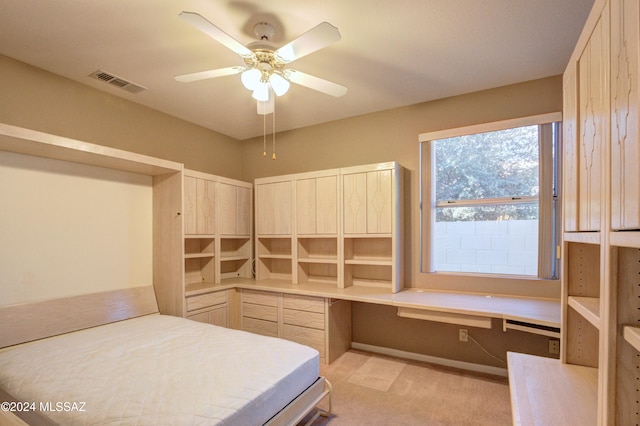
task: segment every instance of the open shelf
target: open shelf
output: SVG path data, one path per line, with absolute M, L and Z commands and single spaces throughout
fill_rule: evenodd
M 377 264 L 382 265 L 391 264 L 392 260 L 392 238 L 382 237 L 345 237 L 344 242 L 344 251 L 345 263 L 358 264 Z
M 185 258 L 185 285 L 206 282 L 215 283 L 215 264 L 213 256 L 209 257 L 201 258 Z
M 249 259 L 251 256 L 251 241 L 249 237 L 222 237 L 220 240 L 220 261 L 243 259 Z
M 291 255 L 284 257 L 280 257 L 268 256 L 270 257 L 261 256 L 257 259 L 256 266 L 257 279 L 261 280 L 266 279 L 277 279 L 292 280 L 292 264 Z
M 310 263 L 298 262 L 298 283 L 328 283 L 336 285 L 338 281 L 337 262 L 329 263 Z
M 213 257 L 215 252 L 215 239 L 207 237 L 206 238 L 196 237 L 187 237 L 184 241 L 184 254 L 185 258 L 192 258 Z
M 599 330 L 600 328 L 600 299 L 592 297 L 585 297 L 569 296 L 567 304 Z
M 312 263 L 328 263 L 337 264 L 338 256 L 338 243 L 337 237 L 327 238 L 303 237 L 297 239 L 297 254 L 299 262 Z
M 258 237 L 257 247 L 258 257 L 261 258 L 286 259 L 292 259 L 292 246 L 290 237 Z
M 625 340 L 633 347 L 638 351 L 640 351 L 640 327 L 630 326 L 623 326 L 623 336 Z

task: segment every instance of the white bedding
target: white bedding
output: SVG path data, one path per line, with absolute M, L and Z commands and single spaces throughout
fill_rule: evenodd
M 102 424 L 171 425 L 202 424 L 261 425 L 313 383 L 319 377 L 319 353 L 312 348 L 287 341 L 199 323 L 181 318 L 161 315 L 152 315 L 119 322 L 22 345 L 0 352 L 0 388 L 18 401 L 35 403 L 40 415 L 45 415 L 55 422 L 66 425 Z M 56 403 L 84 403 L 84 411 L 75 411 L 80 405 L 66 405 Z

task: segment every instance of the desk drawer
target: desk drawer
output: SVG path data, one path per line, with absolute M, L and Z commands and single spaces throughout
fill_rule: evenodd
M 270 321 L 277 322 L 278 320 L 278 308 L 273 306 L 269 306 L 259 305 L 251 303 L 247 303 L 243 301 L 242 308 L 242 316 L 252 318 Z
M 309 312 L 290 309 L 283 309 L 283 323 L 287 324 L 300 326 L 323 330 L 325 329 L 325 317 L 324 313 Z
M 283 338 L 292 341 L 312 347 L 320 352 L 320 358 L 325 358 L 325 331 L 285 324 L 283 330 Z
M 227 302 L 227 295 L 226 291 L 219 291 L 200 295 L 188 297 L 186 301 L 187 303 L 187 311 L 192 311 L 203 308 L 216 305 L 223 304 Z
M 242 330 L 262 335 L 274 337 L 278 337 L 278 324 L 275 322 L 268 321 L 251 318 L 243 317 L 242 320 Z
M 283 299 L 283 307 L 285 308 L 298 310 L 311 312 L 324 313 L 324 307 L 325 303 L 324 298 L 320 297 L 293 295 L 284 294 Z
M 252 290 L 248 290 L 244 289 L 242 292 L 242 299 L 243 303 L 250 303 L 260 305 L 271 306 L 278 307 L 278 294 L 276 293 L 264 292 Z

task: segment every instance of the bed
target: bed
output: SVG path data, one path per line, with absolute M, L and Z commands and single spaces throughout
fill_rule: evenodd
M 125 290 L 0 308 L 0 384 L 0 402 L 8 402 L 12 412 L 30 424 L 60 424 L 69 425 L 100 424 L 171 424 L 278 425 L 299 423 L 330 392 L 328 382 L 319 375 L 319 355 L 316 350 L 293 342 L 200 323 L 181 318 L 158 314 L 151 288 Z M 326 413 L 316 409 L 316 416 Z

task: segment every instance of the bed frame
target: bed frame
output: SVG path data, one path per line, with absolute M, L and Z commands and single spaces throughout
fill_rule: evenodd
M 6 347 L 89 328 L 146 315 L 159 313 L 153 286 L 141 287 L 110 291 L 30 303 L 0 307 L 0 348 Z M 312 385 L 267 422 L 268 426 L 296 425 L 306 417 L 312 410 L 317 409 L 313 417 L 305 424 L 309 425 L 320 416 L 329 416 L 331 411 L 331 385 L 324 377 L 320 377 Z M 316 408 L 317 403 L 329 396 L 329 410 L 325 411 Z M 6 396 L 0 388 L 0 396 Z M 1 417 L 0 420 L 12 420 Z

